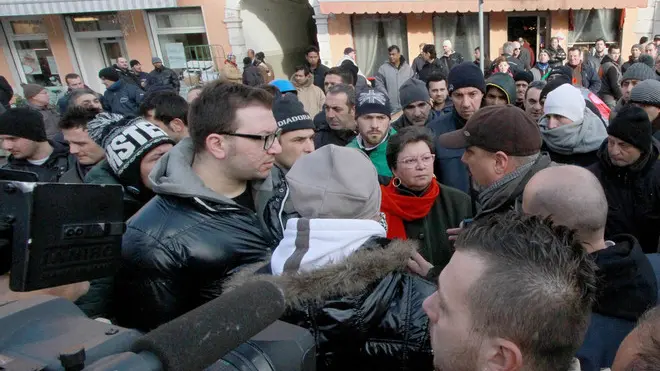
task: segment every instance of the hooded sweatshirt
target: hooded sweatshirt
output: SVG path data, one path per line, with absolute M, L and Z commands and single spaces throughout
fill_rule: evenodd
M 513 78 L 509 74 L 505 73 L 498 72 L 489 77 L 486 82 L 487 88 L 491 86 L 495 87 L 504 92 L 507 97 L 508 104 L 514 104 L 517 96 L 515 82 Z
M 386 237 L 386 229 L 379 223 L 372 220 L 324 219 L 301 219 L 295 218 L 287 221 L 283 239 L 272 254 L 271 261 L 271 270 L 274 275 L 280 275 L 285 271 L 291 270 L 299 272 L 308 272 L 326 265 L 340 263 L 353 253 L 362 247 L 367 240 L 375 236 L 380 237 Z M 302 248 L 305 252 L 302 257 L 297 255 Z
M 544 149 L 548 151 L 553 161 L 558 163 L 567 164 L 572 164 L 585 167 L 594 163 L 598 160 L 597 153 L 600 146 L 607 137 L 607 131 L 601 119 L 589 109 L 584 109 L 584 117 L 578 121 L 552 129 L 548 129 L 548 116 L 542 117 L 539 124 L 543 141 Z

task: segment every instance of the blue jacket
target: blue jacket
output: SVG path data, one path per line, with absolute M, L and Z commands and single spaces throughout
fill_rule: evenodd
M 461 159 L 465 149 L 448 149 L 441 146 L 437 139 L 439 135 L 453 131 L 463 127 L 466 121 L 458 115 L 454 108 L 451 112 L 441 114 L 427 125 L 434 133 L 436 146 L 435 151 L 436 160 L 434 167 L 434 172 L 438 181 L 442 184 L 458 189 L 470 195 L 470 182 L 467 167 L 462 163 Z
M 144 97 L 144 91 L 137 86 L 132 84 L 128 84 L 120 80 L 116 82 L 106 89 L 104 96 L 103 106 L 105 111 L 126 116 L 137 116 L 139 112 L 139 107 Z

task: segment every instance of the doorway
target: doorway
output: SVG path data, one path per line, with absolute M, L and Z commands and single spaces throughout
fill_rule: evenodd
M 99 40 L 101 48 L 102 56 L 107 66 L 111 66 L 117 63 L 117 59 L 123 56 L 127 56 L 126 49 L 125 51 L 124 43 L 122 38 L 103 38 Z
M 527 41 L 535 52 L 535 56 L 537 56 L 540 49 L 545 48 L 548 41 L 548 15 L 544 13 L 542 13 L 517 16 L 508 16 L 508 40 L 512 41 L 517 40 L 522 37 Z

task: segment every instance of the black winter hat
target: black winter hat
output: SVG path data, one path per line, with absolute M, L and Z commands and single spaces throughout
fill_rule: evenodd
M 303 104 L 299 101 L 295 95 L 291 94 L 285 94 L 273 102 L 272 110 L 279 129 L 284 133 L 296 130 L 311 129 L 315 128 L 312 117 L 305 111 Z
M 112 67 L 108 67 L 101 69 L 99 72 L 99 78 L 104 78 L 107 80 L 116 82 L 120 80 L 120 78 L 118 72 Z
M 540 97 L 539 98 L 541 101 L 546 98 L 548 94 L 560 86 L 564 84 L 571 84 L 571 79 L 562 74 L 556 76 L 553 80 L 549 81 L 546 85 L 541 91 Z
M 486 82 L 483 73 L 477 65 L 472 62 L 468 61 L 460 64 L 451 69 L 448 76 L 448 91 L 450 95 L 456 90 L 467 87 L 473 87 L 478 89 L 485 94 L 486 90 Z
M 565 65 L 560 66 L 552 68 L 550 74 L 549 74 L 547 79 L 550 83 L 551 80 L 555 78 L 559 78 L 560 77 L 556 75 L 564 76 L 568 78 L 569 84 L 572 79 L 573 75 L 573 72 L 571 68 Z
M 617 113 L 607 130 L 608 134 L 620 139 L 636 147 L 645 153 L 651 150 L 652 140 L 652 129 L 650 121 L 647 114 L 642 108 L 631 105 L 627 105 Z
M 357 118 L 363 115 L 375 113 L 383 114 L 391 118 L 391 108 L 390 101 L 387 95 L 374 89 L 367 89 L 360 92 L 357 97 L 357 104 L 355 116 Z M 407 81 L 414 80 L 411 79 Z
M 513 78 L 515 82 L 522 81 L 526 81 L 529 85 L 534 79 L 534 77 L 532 73 L 527 71 L 519 71 L 515 73 Z
M 0 115 L 0 135 L 8 135 L 23 138 L 37 142 L 45 142 L 47 139 L 44 123 L 42 115 L 38 111 L 25 107 L 21 108 L 11 108 Z

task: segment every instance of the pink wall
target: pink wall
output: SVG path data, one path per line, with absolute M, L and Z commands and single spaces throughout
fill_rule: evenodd
M 50 47 L 56 62 L 62 83 L 64 84 L 64 75 L 74 72 L 73 64 L 67 46 L 65 33 L 66 31 L 63 26 L 62 15 L 48 15 L 43 17 L 43 21 L 46 28 Z
M 419 54 L 419 47 L 420 43 L 430 44 L 434 44 L 434 38 L 432 20 L 433 15 L 425 13 L 423 14 L 414 14 L 410 13 L 406 15 L 408 43 L 408 62 L 411 63 Z
M 229 41 L 229 36 L 224 22 L 223 22 L 225 15 L 225 0 L 178 0 L 178 5 L 182 7 L 201 7 L 203 13 L 207 37 L 210 45 L 220 45 L 224 49 L 225 53 L 231 52 L 231 47 Z
M 331 65 L 335 65 L 343 55 L 343 50 L 349 46 L 354 47 L 354 41 L 353 39 L 350 15 L 342 14 L 338 14 L 333 17 L 328 17 L 328 31 L 330 35 L 330 46 L 332 55 L 336 60 L 331 61 Z

